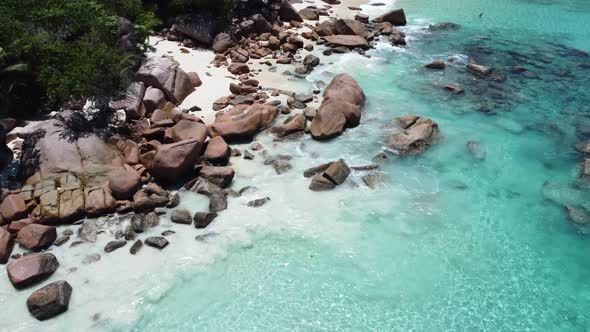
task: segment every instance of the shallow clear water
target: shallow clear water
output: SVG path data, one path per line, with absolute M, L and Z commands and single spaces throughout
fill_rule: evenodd
M 171 289 L 142 301 L 139 318 L 130 326 L 104 321 L 96 328 L 147 331 L 181 330 L 186 331 L 410 331 L 590 331 L 590 241 L 583 228 L 573 227 L 561 204 L 582 206 L 589 194 L 574 185 L 582 158 L 572 146 L 580 139 L 575 126 L 589 122 L 588 70 L 577 66 L 590 60 L 572 48 L 590 50 L 590 2 L 582 0 L 559 1 L 539 0 L 399 0 L 396 6 L 404 7 L 411 23 L 406 29 L 409 45 L 404 51 L 381 45 L 369 59 L 351 54 L 315 72 L 311 78 L 327 80 L 340 71 L 352 73 L 369 97 L 361 126 L 326 144 L 308 140 L 277 144 L 273 150 L 294 155 L 294 170 L 277 177 L 269 167 L 238 160 L 241 169 L 236 186 L 254 184 L 259 194 L 271 197 L 272 202 L 258 209 L 245 208 L 240 200 L 217 221 L 211 231 L 220 233 L 208 239 L 212 246 L 223 239 L 227 252 L 211 265 L 182 266 Z M 309 182 L 300 175 L 305 168 L 340 157 L 355 165 L 368 164 L 382 148 L 383 126 L 397 115 L 414 113 L 435 118 L 443 135 L 437 144 L 420 156 L 391 159 L 381 165 L 388 178 L 387 186 L 374 192 L 362 186 L 359 172 L 334 192 L 313 193 L 305 189 Z M 467 58 L 492 66 L 506 78 L 499 81 L 476 79 L 465 72 L 464 65 Z M 425 71 L 421 65 L 435 58 L 453 59 L 454 63 L 442 72 Z M 449 21 L 461 24 L 461 29 L 435 32 L 423 29 L 430 23 Z M 467 89 L 464 95 L 454 96 L 440 87 L 455 81 Z M 465 146 L 470 141 L 479 141 L 484 159 L 475 158 Z M 535 75 L 511 73 L 510 67 L 518 65 L 528 68 Z M 198 246 L 194 255 L 207 255 L 208 246 Z M 260 138 L 266 146 L 274 145 L 269 137 Z M 174 271 L 174 262 L 162 268 Z

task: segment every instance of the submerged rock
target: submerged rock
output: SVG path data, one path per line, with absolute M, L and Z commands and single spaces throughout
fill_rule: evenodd
M 111 241 L 108 243 L 107 244 L 104 249 L 105 252 L 109 253 L 118 249 L 126 245 L 128 241 L 124 240 L 114 240 L 116 241 Z

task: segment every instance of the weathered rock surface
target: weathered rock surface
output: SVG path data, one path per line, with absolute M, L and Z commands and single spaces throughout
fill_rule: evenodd
M 303 22 L 303 20 L 299 13 L 298 13 L 288 0 L 282 0 L 282 3 L 279 10 L 279 16 L 282 21 L 294 21 Z
M 175 209 L 172 213 L 170 217 L 171 221 L 175 223 L 181 224 L 185 224 L 189 225 L 192 223 L 192 219 L 191 215 L 189 211 L 185 209 Z
M 310 127 L 310 131 L 314 139 L 328 139 L 339 135 L 343 132 L 345 128 L 352 128 L 359 124 L 362 113 L 361 108 L 365 101 L 365 97 L 364 93 L 356 81 L 349 74 L 341 74 L 336 76 L 328 86 L 324 89 L 324 99 L 316 115 L 313 119 Z
M 327 44 L 328 43 L 335 46 L 343 46 L 351 48 L 355 48 L 358 47 L 364 49 L 368 49 L 369 47 L 367 40 L 362 37 L 355 35 L 330 35 L 322 37 L 326 40 Z
M 420 152 L 431 144 L 437 138 L 439 130 L 438 124 L 429 118 L 425 118 L 414 115 L 404 115 L 397 118 L 392 122 L 401 130 L 395 131 L 386 137 L 386 143 L 388 147 L 394 150 L 401 155 L 412 154 Z
M 205 160 L 214 165 L 226 165 L 229 161 L 231 153 L 231 149 L 230 147 L 221 136 L 216 136 L 209 140 L 207 147 L 203 156 Z
M 255 134 L 271 125 L 278 114 L 278 109 L 274 106 L 258 104 L 252 105 L 239 105 L 226 112 L 218 113 L 214 123 L 209 128 L 212 136 L 221 136 L 227 141 L 240 141 L 252 139 Z
M 72 294 L 72 286 L 66 281 L 62 280 L 53 282 L 34 292 L 30 295 L 26 302 L 27 307 L 30 313 L 38 320 L 44 320 L 52 318 L 67 311 L 69 306 L 69 302 Z
M 37 251 L 49 248 L 53 244 L 57 237 L 56 227 L 54 227 L 37 224 L 31 224 L 21 229 L 18 233 L 16 241 L 21 245 L 29 249 Z
M 11 261 L 7 266 L 7 272 L 9 279 L 15 288 L 20 289 L 24 288 L 44 280 L 53 274 L 59 266 L 59 263 L 55 255 L 48 253 L 34 253 L 22 257 L 16 260 Z
M 288 135 L 305 130 L 306 120 L 305 116 L 302 113 L 297 115 L 289 118 L 282 124 L 278 126 L 273 127 L 271 131 L 277 136 L 280 137 L 288 136 Z
M 158 147 L 151 165 L 147 166 L 151 175 L 158 180 L 166 182 L 171 182 L 180 178 L 188 174 L 192 169 L 199 159 L 201 155 L 203 144 L 196 139 L 192 139 L 170 144 L 165 144 Z
M 14 245 L 14 240 L 9 232 L 3 228 L 0 228 L 0 264 L 6 264 L 12 252 Z
M 334 162 L 323 164 L 308 170 L 303 174 L 307 177 L 313 174 L 312 180 L 310 184 L 309 189 L 313 191 L 326 191 L 334 189 L 338 185 L 342 184 L 347 179 L 351 172 L 350 169 L 343 159 Z
M 138 173 L 131 169 L 126 169 L 114 173 L 109 179 L 109 188 L 113 197 L 118 200 L 130 200 L 133 196 L 139 189 L 141 185 L 141 177 Z
M 126 245 L 128 241 L 124 240 L 114 240 L 116 241 L 112 241 L 108 242 L 104 249 L 105 252 L 109 253 L 114 251 Z
M 217 217 L 217 213 L 200 212 L 196 212 L 193 218 L 195 227 L 199 229 L 204 228 L 205 228 Z
M 373 19 L 374 24 L 375 23 L 388 22 L 394 25 L 398 26 L 402 26 L 407 24 L 405 13 L 403 9 L 397 9 L 388 12 Z
M 225 167 L 217 166 L 203 166 L 200 171 L 199 176 L 203 178 L 209 182 L 214 184 L 222 188 L 227 187 L 232 181 L 234 177 L 235 173 L 234 169 L 232 167 L 224 166 Z
M 172 127 L 170 132 L 173 141 L 178 142 L 186 140 L 195 139 L 201 144 L 205 142 L 208 136 L 208 131 L 207 126 L 201 123 L 188 120 L 181 120 Z
M 0 214 L 5 223 L 21 219 L 26 218 L 27 210 L 26 205 L 24 199 L 21 195 L 17 194 L 7 196 L 0 205 Z
M 136 74 L 136 80 L 144 82 L 146 86 L 152 86 L 164 92 L 167 100 L 175 104 L 180 103 L 190 94 L 195 90 L 188 75 L 179 67 L 178 63 L 168 57 L 165 56 L 161 57 L 149 57 L 144 61 Z
M 161 250 L 162 249 L 166 247 L 169 243 L 164 237 L 160 236 L 155 236 L 157 237 L 149 237 L 145 240 L 145 244 L 151 247 L 153 247 Z

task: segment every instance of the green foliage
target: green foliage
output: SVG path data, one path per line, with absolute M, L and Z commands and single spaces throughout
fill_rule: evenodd
M 118 33 L 118 17 L 123 16 L 138 21 L 139 43 L 143 43 L 148 35 L 159 22 L 152 12 L 145 11 L 141 0 L 0 0 L 0 43 L 4 48 L 4 64 L 0 66 L 0 70 L 13 72 L 16 64 L 20 70 L 18 74 L 5 74 L 0 80 L 0 97 L 4 97 L 0 107 L 11 112 L 22 112 L 22 98 L 14 94 L 19 91 L 25 92 L 28 85 L 32 91 L 40 87 L 53 99 L 60 100 L 113 94 L 123 87 L 129 66 L 130 55 L 124 53 L 117 47 Z
M 184 13 L 199 12 L 207 12 L 219 15 L 228 15 L 236 6 L 239 0 L 174 0 L 170 1 L 162 1 L 164 2 L 168 2 L 168 11 L 170 15 L 175 15 Z M 166 4 L 160 4 L 163 6 Z

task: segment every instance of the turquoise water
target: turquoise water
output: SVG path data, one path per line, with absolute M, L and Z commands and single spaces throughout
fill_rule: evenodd
M 589 195 L 576 180 L 582 158 L 572 146 L 582 138 L 575 128 L 590 122 L 588 70 L 577 66 L 590 60 L 572 48 L 590 50 L 590 2 L 582 0 L 559 1 L 539 0 L 399 0 L 396 6 L 404 7 L 409 16 L 409 45 L 404 51 L 380 46 L 371 59 L 350 56 L 314 75 L 323 80 L 340 71 L 350 72 L 359 82 L 369 98 L 361 126 L 325 144 L 310 141 L 286 143 L 279 148 L 296 155 L 293 171 L 282 176 L 240 177 L 238 183 L 254 183 L 274 199 L 251 215 L 221 215 L 219 224 L 226 218 L 240 218 L 252 239 L 230 246 L 224 258 L 208 266 L 180 271 L 175 285 L 160 297 L 146 298 L 131 329 L 138 331 L 568 331 L 590 331 L 590 240 L 585 230 L 570 223 L 561 204 L 583 206 Z M 418 157 L 394 158 L 382 164 L 389 181 L 384 188 L 373 191 L 350 184 L 359 181 L 360 173 L 334 192 L 317 194 L 306 191 L 301 171 L 322 161 L 343 157 L 351 164 L 367 164 L 382 148 L 383 126 L 397 115 L 411 112 L 436 119 L 443 135 L 436 145 Z M 468 57 L 494 67 L 500 76 L 495 80 L 478 80 L 464 72 L 463 65 Z M 453 59 L 454 63 L 443 72 L 425 71 L 421 65 L 435 58 Z M 459 30 L 433 32 L 423 29 L 430 23 L 449 21 L 462 25 Z M 464 95 L 454 96 L 440 87 L 454 81 L 467 89 Z M 475 158 L 466 148 L 467 141 L 478 141 L 485 158 Z M 513 74 L 509 68 L 517 65 L 527 67 L 532 74 Z

